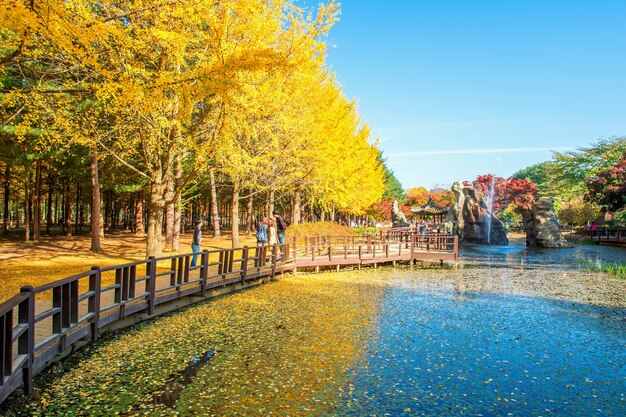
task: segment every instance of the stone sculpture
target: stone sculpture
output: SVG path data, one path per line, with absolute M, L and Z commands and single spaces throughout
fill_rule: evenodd
M 536 202 L 531 210 L 522 212 L 526 235 L 526 245 L 529 246 L 547 248 L 558 248 L 571 247 L 571 245 L 563 239 L 559 227 L 559 223 L 554 213 L 554 206 L 553 199 L 548 197 L 543 197 Z
M 392 219 L 392 227 L 409 227 L 410 225 L 407 220 L 406 217 L 403 212 L 399 210 L 398 204 L 397 200 L 394 200 L 392 207 L 391 215 Z

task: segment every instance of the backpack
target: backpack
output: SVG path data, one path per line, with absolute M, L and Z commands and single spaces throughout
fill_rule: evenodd
M 262 242 L 266 242 L 267 240 L 267 226 L 263 224 L 261 226 L 260 224 L 256 235 L 257 241 Z

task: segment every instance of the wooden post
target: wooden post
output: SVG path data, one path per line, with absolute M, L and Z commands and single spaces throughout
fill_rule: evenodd
M 244 246 L 242 254 L 241 265 L 241 280 L 242 284 L 245 283 L 247 272 L 248 258 L 249 248 L 248 246 Z
M 273 245 L 272 248 L 272 261 L 271 278 L 274 279 L 276 270 L 277 256 L 277 245 Z
M 175 286 L 176 282 L 176 260 L 174 257 L 171 261 L 170 270 L 170 286 L 173 287 Z
M 134 264 L 130 266 L 129 285 L 129 296 L 130 300 L 135 298 L 136 290 L 136 265 Z
M 223 275 L 224 271 L 224 265 L 225 251 L 220 251 L 219 255 L 218 272 L 219 275 Z
M 330 245 L 328 248 L 328 258 L 330 263 L 332 263 L 332 248 Z
M 184 265 L 183 280 L 185 283 L 189 283 L 190 267 L 191 256 L 184 256 L 186 257 L 182 258 L 184 261 Z
M 95 341 L 99 338 L 98 329 L 98 325 L 100 316 L 101 286 L 101 274 L 100 267 L 94 265 L 91 269 L 93 272 L 89 280 L 89 291 L 93 292 L 93 295 L 89 298 L 88 305 L 88 312 L 93 314 L 90 320 L 91 332 L 91 341 Z
M 209 266 L 208 267 L 209 259 L 209 254 L 207 250 L 202 251 L 201 262 L 200 278 L 201 284 L 201 296 L 205 298 L 205 294 L 208 274 L 208 270 Z
M 33 371 L 34 359 L 35 337 L 35 310 L 34 303 L 35 301 L 34 290 L 32 286 L 25 286 L 20 289 L 20 293 L 29 293 L 28 298 L 18 306 L 18 322 L 21 324 L 27 324 L 28 328 L 18 339 L 18 354 L 24 354 L 28 355 L 28 359 L 23 369 L 23 373 L 22 377 L 24 386 L 24 391 L 27 396 L 33 394 Z
M 150 256 L 146 265 L 146 275 L 149 276 L 147 285 L 149 285 L 148 292 L 149 290 L 148 299 L 148 314 L 153 316 L 155 307 L 156 299 L 156 269 L 157 271 L 156 259 L 154 256 Z
M 184 266 L 184 258 L 180 256 L 177 260 L 176 275 L 176 282 L 177 290 L 180 290 L 180 286 L 181 286 L 183 282 Z

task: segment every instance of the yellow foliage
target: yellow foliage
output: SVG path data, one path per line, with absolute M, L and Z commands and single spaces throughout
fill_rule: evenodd
M 354 236 L 359 234 L 349 227 L 330 222 L 318 222 L 316 223 L 304 223 L 296 225 L 292 225 L 287 228 L 286 237 L 286 243 L 292 243 L 294 238 L 296 239 L 298 244 L 304 243 L 304 237 L 321 236 L 327 235 L 334 236 Z

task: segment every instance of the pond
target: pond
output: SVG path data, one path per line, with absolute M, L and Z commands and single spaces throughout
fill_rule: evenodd
M 416 415 L 431 416 L 454 415 L 491 416 L 626 416 L 626 314 L 624 309 L 593 306 L 538 297 L 431 290 L 429 286 L 412 283 L 410 277 L 398 278 L 385 294 L 378 319 L 376 334 L 367 349 L 366 360 L 352 375 L 350 393 L 343 407 L 342 415 Z
M 524 240 L 518 239 L 511 239 L 511 244 L 507 246 L 474 245 L 464 244 L 460 245 L 459 256 L 461 265 L 471 265 L 488 267 L 539 268 L 574 270 L 578 269 L 580 265 L 591 263 L 597 264 L 598 262 L 605 263 L 626 262 L 626 248 L 622 247 L 603 245 L 578 245 L 572 248 L 551 249 L 539 248 L 530 248 L 526 246 Z

